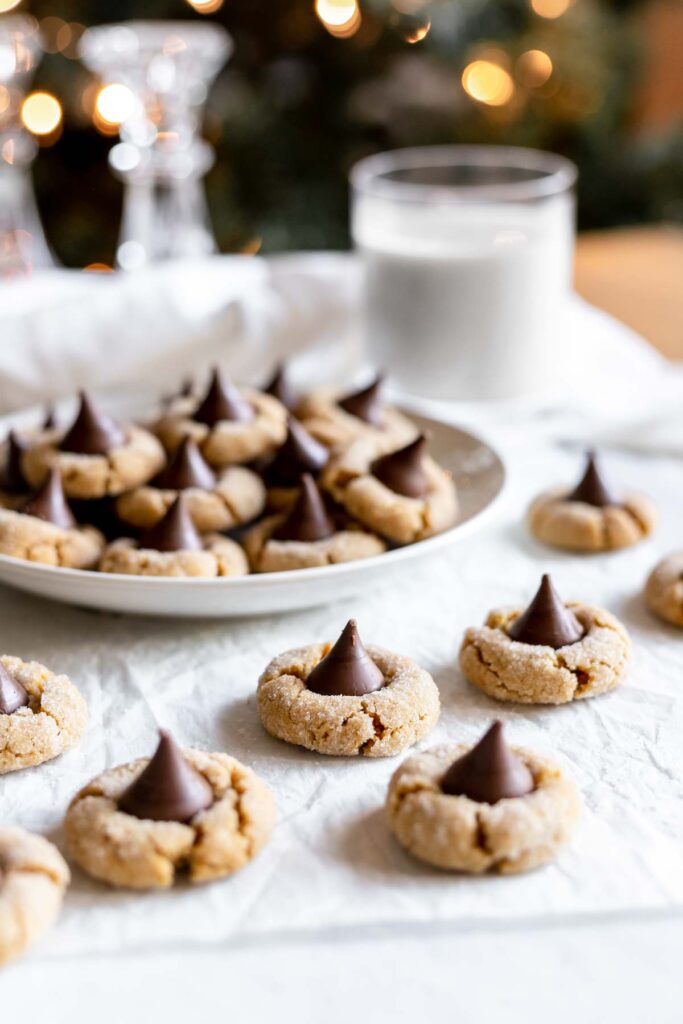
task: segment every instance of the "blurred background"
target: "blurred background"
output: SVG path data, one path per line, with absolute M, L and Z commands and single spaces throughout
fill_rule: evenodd
M 33 166 L 39 209 L 56 258 L 69 267 L 112 266 L 121 216 L 122 185 L 111 174 L 106 158 L 117 133 L 117 115 L 125 98 L 106 91 L 78 59 L 78 42 L 85 27 L 130 17 L 222 22 L 234 39 L 235 51 L 209 94 L 204 131 L 217 153 L 206 183 L 211 216 L 220 249 L 226 252 L 274 252 L 292 249 L 338 249 L 348 247 L 347 170 L 356 160 L 373 152 L 400 146 L 450 142 L 510 143 L 552 150 L 570 157 L 580 167 L 579 226 L 583 230 L 635 224 L 683 221 L 683 4 L 675 0 L 147 0 L 0 0 L 1 13 L 31 13 L 39 22 L 45 53 L 31 85 L 31 93 L 48 93 L 55 102 L 24 103 L 23 119 L 42 147 Z

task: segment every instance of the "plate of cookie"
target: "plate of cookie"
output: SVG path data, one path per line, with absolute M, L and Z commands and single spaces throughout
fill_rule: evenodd
M 368 589 L 477 531 L 496 513 L 506 473 L 500 457 L 488 443 L 468 431 L 430 417 L 412 414 L 386 403 L 380 377 L 359 390 L 318 389 L 304 396 L 295 393 L 282 366 L 264 389 L 238 388 L 217 369 L 197 385 L 187 380 L 176 394 L 161 399 L 132 393 L 101 402 L 84 392 L 68 407 L 4 418 L 5 436 L 0 445 L 0 582 L 55 601 L 120 613 L 192 617 L 233 617 L 280 612 L 332 602 Z

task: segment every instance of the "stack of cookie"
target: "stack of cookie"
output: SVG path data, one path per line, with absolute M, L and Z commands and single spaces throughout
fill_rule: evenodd
M 457 519 L 457 496 L 452 478 L 426 453 L 427 443 L 407 417 L 384 402 L 379 378 L 361 391 L 348 394 L 320 391 L 297 400 L 281 368 L 265 390 L 239 389 L 215 369 L 205 389 L 195 392 L 190 382 L 166 401 L 163 415 L 147 427 L 118 423 L 98 409 L 90 396 L 82 392 L 77 416 L 67 429 L 57 427 L 51 417 L 39 430 L 19 435 L 12 431 L 0 449 L 0 553 L 56 566 L 137 575 L 211 577 L 315 567 L 382 554 L 388 546 L 412 543 L 451 527 Z

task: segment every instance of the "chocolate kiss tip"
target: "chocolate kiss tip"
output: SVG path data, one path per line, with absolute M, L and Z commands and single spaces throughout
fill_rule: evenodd
M 315 542 L 331 536 L 335 531 L 335 524 L 326 509 L 321 495 L 311 475 L 303 474 L 300 479 L 300 492 L 294 504 L 272 534 L 273 539 L 284 541 Z
M 254 411 L 250 403 L 242 397 L 239 391 L 229 379 L 224 378 L 219 368 L 214 367 L 208 388 L 204 397 L 193 414 L 193 419 L 212 427 L 220 421 L 248 422 L 254 418 Z
M 199 812 L 211 806 L 214 801 L 213 791 L 204 777 L 191 766 L 167 730 L 159 730 L 160 739 L 155 752 L 145 768 L 121 796 L 118 802 L 119 810 L 145 820 L 188 822 Z
M 577 485 L 567 496 L 565 500 L 581 502 L 597 507 L 604 507 L 621 504 L 613 494 L 605 481 L 598 466 L 594 452 L 588 451 L 586 455 L 586 464 L 583 476 Z
M 10 715 L 20 708 L 29 705 L 29 698 L 28 693 L 22 684 L 15 680 L 0 661 L 0 714 Z
M 362 696 L 380 689 L 384 686 L 384 675 L 368 654 L 361 640 L 355 619 L 350 619 L 337 641 L 327 654 L 310 673 L 306 681 L 307 688 L 313 692 L 328 696 L 337 695 Z
M 195 487 L 207 490 L 213 490 L 216 480 L 215 474 L 203 457 L 194 440 L 189 435 L 184 437 L 168 464 L 152 481 L 152 485 L 159 488 L 182 490 Z
M 56 414 L 53 406 L 50 406 L 46 409 L 42 425 L 42 430 L 52 430 L 56 425 Z
M 319 442 L 306 430 L 304 426 L 291 416 L 288 422 L 288 433 L 284 443 L 277 452 L 267 469 L 268 480 L 275 486 L 292 487 L 297 485 L 302 474 L 307 473 L 317 476 L 327 463 L 329 456 L 327 448 Z
M 577 642 L 584 634 L 584 630 L 573 612 L 564 605 L 553 585 L 549 575 L 545 573 L 536 594 L 528 607 L 509 627 L 508 634 L 511 639 L 525 644 L 547 646 L 557 649 Z
M 79 410 L 71 426 L 62 438 L 59 447 L 62 451 L 74 452 L 78 454 L 97 455 L 107 454 L 110 450 L 125 444 L 126 436 L 122 427 L 114 420 L 100 411 L 86 391 L 81 391 Z
M 339 408 L 373 426 L 381 426 L 382 420 L 383 401 L 382 397 L 383 377 L 378 374 L 373 382 L 364 389 L 352 393 L 338 400 Z
M 527 766 L 510 750 L 505 741 L 502 722 L 494 721 L 479 742 L 451 765 L 443 777 L 441 787 L 446 795 L 463 796 L 480 803 L 494 804 L 502 799 L 520 797 L 532 792 L 535 787 L 533 776 Z
M 0 485 L 9 491 L 18 492 L 26 490 L 27 484 L 21 466 L 22 453 L 27 450 L 28 445 L 15 430 L 11 429 L 7 436 L 7 453 L 2 480 Z
M 203 544 L 202 539 L 192 520 L 186 505 L 183 494 L 179 494 L 160 521 L 141 534 L 139 541 L 140 548 L 167 552 L 185 550 L 203 550 Z
M 426 435 L 421 435 L 400 450 L 392 452 L 377 459 L 371 465 L 371 473 L 392 491 L 407 497 L 419 498 L 425 496 L 429 489 L 429 483 L 424 466 L 424 458 L 427 441 Z
M 295 409 L 298 404 L 297 396 L 289 381 L 285 363 L 279 363 L 276 368 L 272 377 L 264 389 L 265 393 L 269 394 L 279 400 L 284 407 L 291 412 Z
M 59 467 L 54 465 L 43 483 L 33 495 L 17 510 L 22 513 L 45 521 L 66 530 L 74 529 L 78 524 L 66 500 L 63 489 L 61 474 Z

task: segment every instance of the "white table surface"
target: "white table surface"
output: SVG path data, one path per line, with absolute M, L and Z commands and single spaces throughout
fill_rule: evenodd
M 197 893 L 170 894 L 136 905 L 133 897 L 118 898 L 77 874 L 60 923 L 29 956 L 2 972 L 0 1004 L 6 1017 L 58 1022 L 182 1021 L 225 1013 L 234 1021 L 347 1021 L 362 1016 L 380 1020 L 532 1021 L 679 1021 L 683 891 L 680 740 L 683 723 L 683 636 L 651 619 L 638 596 L 645 574 L 661 554 L 681 544 L 680 519 L 683 494 L 680 460 L 613 452 L 606 459 L 613 480 L 650 492 L 663 511 L 656 537 L 628 553 L 579 559 L 544 550 L 529 540 L 520 524 L 525 503 L 540 486 L 571 477 L 579 456 L 553 440 L 589 426 L 586 417 L 525 415 L 511 409 L 484 415 L 460 408 L 458 416 L 485 427 L 508 461 L 512 476 L 504 520 L 483 536 L 418 571 L 404 594 L 386 588 L 340 606 L 238 624 L 177 623 L 98 616 L 0 590 L 3 648 L 66 670 L 84 688 L 91 706 L 91 723 L 80 749 L 35 773 L 2 779 L 3 816 L 61 841 L 59 824 L 68 796 L 96 769 L 146 751 L 158 720 L 175 728 L 181 741 L 229 749 L 261 771 L 276 791 L 282 818 L 270 849 L 240 876 Z M 367 639 L 401 648 L 432 671 L 442 691 L 443 715 L 433 740 L 474 738 L 493 715 L 502 715 L 514 740 L 555 752 L 582 789 L 586 811 L 577 840 L 558 863 L 524 878 L 467 880 L 422 870 L 396 849 L 381 818 L 381 800 L 392 763 L 341 764 L 282 747 L 262 734 L 253 707 L 253 686 L 259 670 L 274 651 L 333 632 L 353 612 Z M 627 684 L 611 695 L 557 710 L 497 705 L 467 685 L 454 664 L 459 637 L 493 605 L 524 601 L 547 569 L 565 595 L 601 603 L 621 617 L 633 635 L 637 655 Z M 184 720 L 184 703 L 206 679 L 215 687 L 202 709 Z M 236 682 L 230 690 L 215 690 L 228 671 Z

